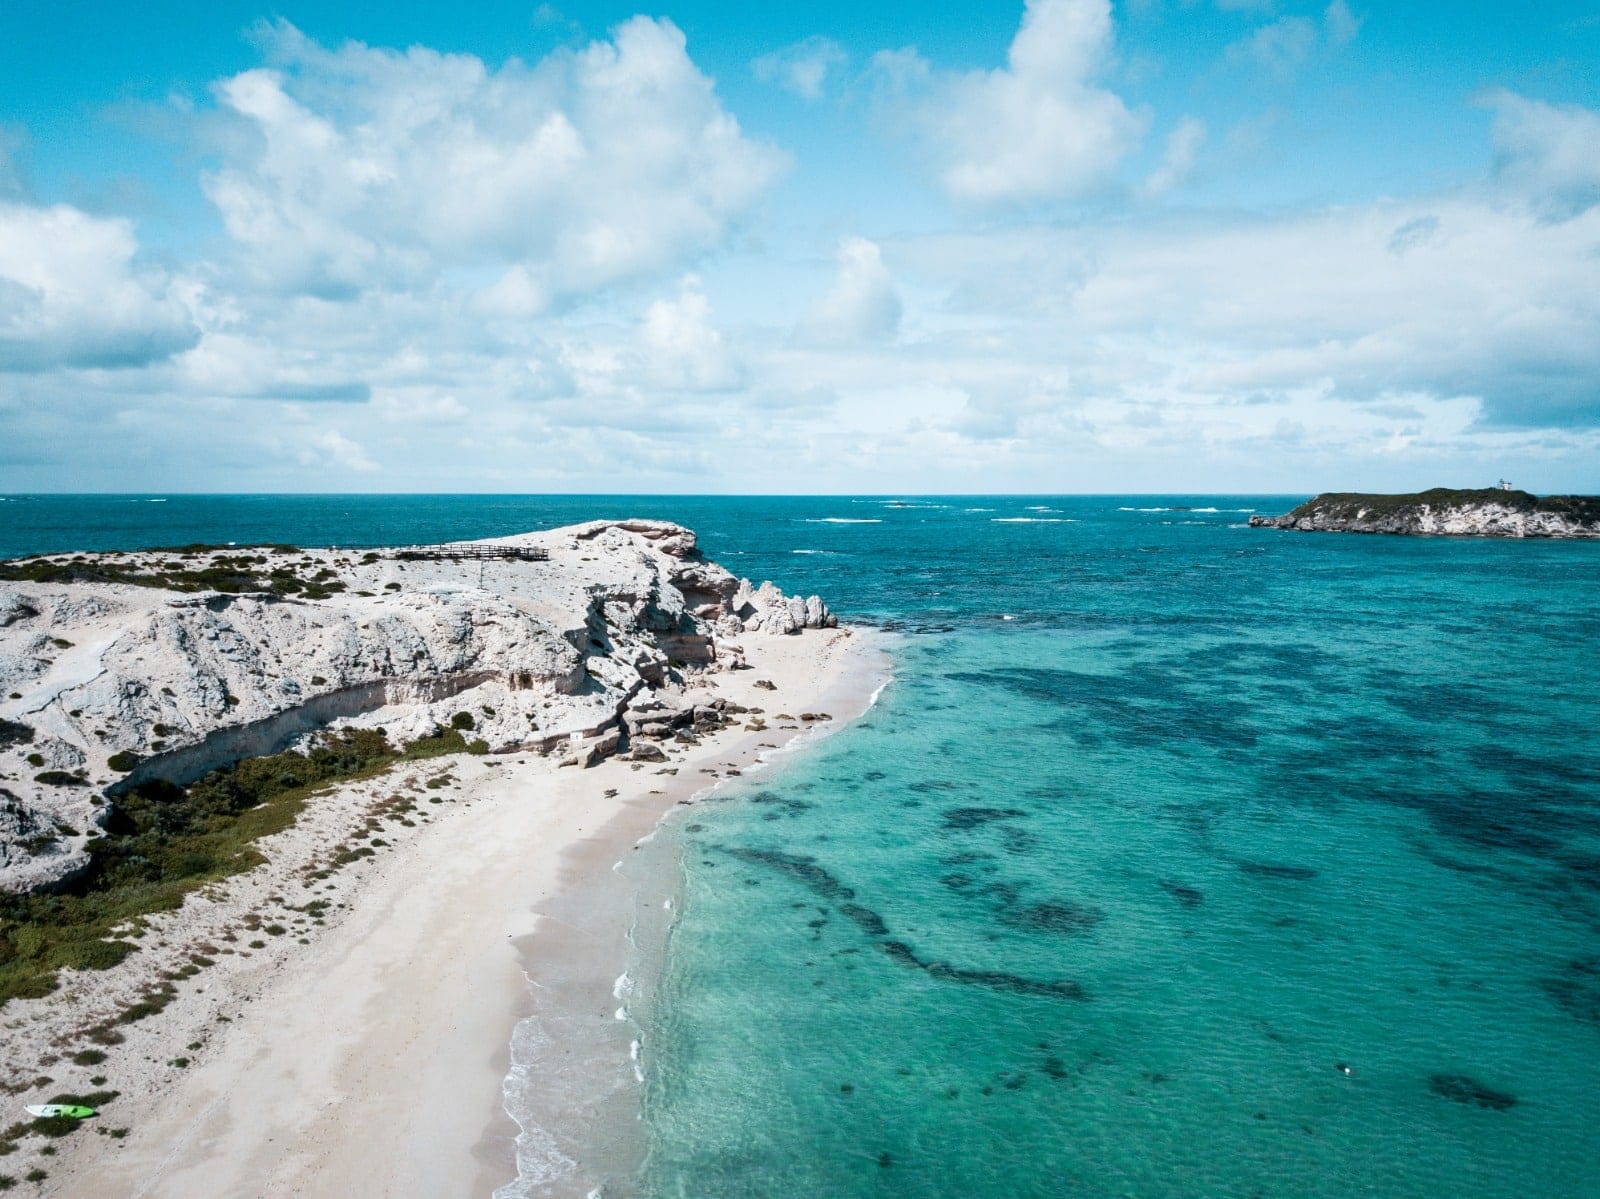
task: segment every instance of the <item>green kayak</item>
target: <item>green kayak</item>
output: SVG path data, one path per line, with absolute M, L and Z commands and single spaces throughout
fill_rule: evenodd
M 65 1116 L 77 1119 L 85 1119 L 96 1115 L 96 1109 L 79 1105 L 48 1104 L 44 1105 L 29 1105 L 26 1109 L 29 1114 L 36 1117 L 48 1117 Z

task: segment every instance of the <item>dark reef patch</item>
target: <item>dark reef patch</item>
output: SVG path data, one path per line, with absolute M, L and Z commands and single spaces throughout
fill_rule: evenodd
M 845 901 L 855 899 L 855 891 L 841 883 L 809 856 L 788 854 L 780 851 L 724 847 L 724 852 L 741 860 L 765 865 L 791 875 L 820 895 L 831 900 Z
M 1233 863 L 1241 872 L 1255 876 L 1300 881 L 1306 881 L 1318 877 L 1319 872 L 1313 868 L 1290 864 L 1241 860 Z
M 814 807 L 813 803 L 782 796 L 769 790 L 762 790 L 750 796 L 748 802 L 754 805 L 775 809 L 765 813 L 763 818 L 769 820 L 781 819 L 785 816 L 792 818 L 797 817 Z
M 851 920 L 870 936 L 879 937 L 887 936 L 889 931 L 883 919 L 874 911 L 854 903 L 844 903 L 838 906 L 840 914 Z
M 1559 975 L 1541 980 L 1542 986 L 1559 1008 L 1582 1022 L 1600 1026 L 1600 956 L 1572 960 L 1566 964 Z
M 1006 972 L 970 970 L 955 967 L 943 961 L 924 961 L 904 942 L 890 940 L 881 943 L 882 950 L 894 960 L 922 970 L 934 978 L 1018 994 L 1059 999 L 1084 1000 L 1089 998 L 1081 985 L 1071 980 L 1039 981 Z
M 994 856 L 992 853 L 977 851 L 969 851 L 944 856 L 939 859 L 940 865 L 953 866 L 964 865 L 993 860 Z
M 943 813 L 944 829 L 954 831 L 968 831 L 993 822 L 1026 817 L 1030 814 L 1026 810 L 1006 808 L 968 807 L 947 810 Z
M 1091 931 L 1105 919 L 1105 913 L 1098 909 L 1060 901 L 1045 901 L 1025 907 L 1009 909 L 1000 917 L 1008 925 L 1031 932 L 1051 933 L 1073 936 Z
M 722 851 L 741 861 L 767 866 L 790 876 L 824 898 L 834 902 L 838 911 L 874 939 L 891 959 L 918 969 L 937 979 L 1019 994 L 1062 999 L 1082 1000 L 1088 997 L 1080 984 L 1069 980 L 1040 981 L 1001 971 L 967 970 L 939 960 L 924 961 L 903 941 L 888 939 L 890 930 L 881 916 L 870 908 L 855 902 L 856 892 L 818 864 L 811 857 L 778 851 L 723 846 Z
M 1198 907 L 1204 900 L 1203 893 L 1196 888 L 1170 880 L 1162 880 L 1160 884 L 1163 890 L 1181 903 L 1184 907 L 1191 908 Z
M 1489 1110 L 1504 1111 L 1517 1105 L 1518 1099 L 1511 1094 L 1494 1089 L 1466 1075 L 1454 1074 L 1433 1074 L 1428 1079 L 1430 1090 L 1436 1095 L 1462 1104 L 1473 1105 Z

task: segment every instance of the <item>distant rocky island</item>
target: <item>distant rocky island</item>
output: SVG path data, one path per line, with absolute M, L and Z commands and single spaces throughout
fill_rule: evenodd
M 1467 489 L 1434 488 L 1420 493 L 1394 494 L 1325 493 L 1277 517 L 1251 516 L 1250 526 L 1306 531 L 1372 533 L 1430 536 L 1464 536 L 1534 538 L 1600 538 L 1600 496 L 1537 496 L 1524 491 L 1499 488 Z

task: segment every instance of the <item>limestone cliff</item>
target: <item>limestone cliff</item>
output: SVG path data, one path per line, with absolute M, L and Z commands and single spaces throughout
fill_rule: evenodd
M 1600 497 L 1564 496 L 1538 497 L 1526 492 L 1495 489 L 1457 490 L 1438 488 L 1414 494 L 1374 495 L 1351 493 L 1325 493 L 1279 517 L 1251 516 L 1250 526 L 1310 531 L 1533 538 L 1600 538 Z
M 585 762 L 623 742 L 631 704 L 650 717 L 630 727 L 671 728 L 681 714 L 671 697 L 687 671 L 741 667 L 740 635 L 796 632 L 837 623 L 820 598 L 788 598 L 769 582 L 755 588 L 699 556 L 693 531 L 664 521 L 602 522 L 466 545 L 528 549 L 529 558 L 454 559 L 424 552 L 205 547 L 111 555 L 59 555 L 0 563 L 0 890 L 27 890 L 60 883 L 82 869 L 117 792 L 154 778 L 183 783 L 241 757 L 276 752 L 329 725 L 382 726 L 395 738 L 423 737 L 463 711 L 491 750 L 558 747 Z

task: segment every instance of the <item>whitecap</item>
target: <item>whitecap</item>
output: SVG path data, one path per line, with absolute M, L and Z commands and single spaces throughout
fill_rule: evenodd
M 1008 517 L 1006 518 L 991 518 L 991 523 L 1078 523 L 1070 518 L 1049 517 Z
M 882 523 L 881 518 L 854 518 L 828 517 L 826 518 L 804 518 L 804 523 L 858 524 Z

